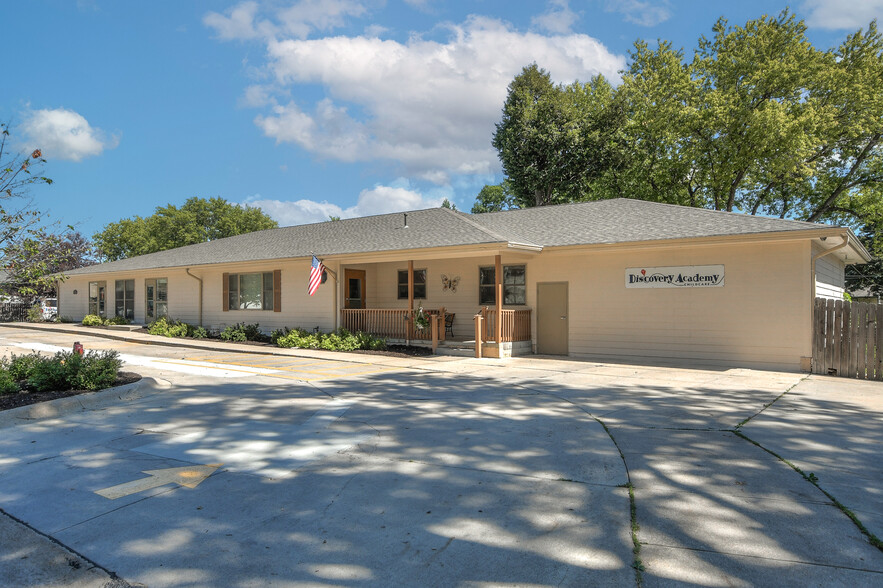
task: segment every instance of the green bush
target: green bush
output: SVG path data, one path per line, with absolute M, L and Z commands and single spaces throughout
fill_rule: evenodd
M 103 318 L 97 315 L 89 314 L 84 317 L 82 321 L 82 326 L 100 326 L 106 324 Z
M 11 394 L 17 393 L 20 389 L 18 384 L 15 379 L 11 376 L 9 371 L 1 367 L 0 368 L 0 395 Z
M 68 352 L 58 352 L 54 357 L 50 358 L 41 357 L 38 362 L 34 365 L 27 382 L 28 386 L 39 392 L 48 391 L 56 391 L 67 390 L 71 388 L 69 381 L 69 373 L 72 367 L 76 370 L 76 367 L 67 365 L 71 363 L 70 359 L 73 354 Z
M 161 317 L 148 326 L 148 331 L 150 334 L 168 337 L 187 337 L 204 336 L 195 334 L 201 329 L 202 334 L 206 331 L 201 327 L 195 327 L 186 323 L 165 317 Z
M 122 361 L 119 357 L 119 353 L 114 350 L 99 352 L 90 352 L 83 356 L 71 361 L 71 369 L 75 362 L 79 364 L 76 372 L 69 383 L 71 387 L 80 390 L 99 390 L 112 386 L 118 377 L 118 373 L 122 365 Z
M 336 351 L 369 350 L 386 350 L 386 343 L 385 339 L 375 337 L 367 333 L 360 332 L 352 333 L 342 328 L 334 332 L 326 334 L 322 333 L 311 333 L 302 329 L 289 330 L 285 333 L 277 332 L 276 345 L 285 348 L 322 349 Z
M 129 320 L 124 317 L 120 316 L 113 316 L 105 321 L 105 324 L 112 325 L 125 325 L 129 324 Z
M 116 381 L 122 362 L 117 351 L 112 350 L 100 352 L 93 351 L 83 355 L 72 352 L 58 352 L 53 357 L 31 356 L 36 358 L 27 380 L 27 385 L 37 391 L 60 391 L 72 389 L 83 390 L 97 390 L 109 387 Z
M 2 363 L 2 367 L 7 370 L 12 379 L 16 381 L 24 381 L 29 378 L 34 367 L 43 358 L 35 352 L 34 353 L 19 356 L 12 354 L 9 360 L 3 359 Z
M 267 342 L 272 339 L 263 334 L 259 329 L 259 323 L 252 324 L 239 323 L 226 327 L 220 334 L 220 338 L 227 341 L 252 341 Z
M 201 326 L 193 327 L 190 337 L 197 338 L 208 338 L 209 334 L 207 330 Z
M 26 318 L 27 322 L 43 322 L 43 317 L 42 308 L 40 304 L 35 304 L 27 310 Z

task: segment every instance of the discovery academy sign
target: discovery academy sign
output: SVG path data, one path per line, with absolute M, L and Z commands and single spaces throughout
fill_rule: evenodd
M 627 268 L 625 272 L 625 288 L 678 288 L 701 287 L 722 287 L 724 283 L 724 265 L 709 265 L 703 266 L 650 267 L 642 268 Z

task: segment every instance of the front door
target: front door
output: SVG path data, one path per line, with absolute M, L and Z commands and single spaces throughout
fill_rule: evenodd
M 365 308 L 366 291 L 366 272 L 363 270 L 345 269 L 345 309 L 361 309 Z
M 569 330 L 568 325 L 568 283 L 564 282 L 555 283 L 537 283 L 537 354 L 567 355 Z

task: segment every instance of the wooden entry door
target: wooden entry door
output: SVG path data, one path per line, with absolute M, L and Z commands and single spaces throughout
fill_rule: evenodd
M 558 282 L 554 283 L 537 283 L 537 354 L 568 355 L 569 324 L 568 317 L 568 282 Z
M 346 269 L 344 274 L 345 280 L 345 309 L 364 309 L 366 300 L 366 272 L 362 270 Z

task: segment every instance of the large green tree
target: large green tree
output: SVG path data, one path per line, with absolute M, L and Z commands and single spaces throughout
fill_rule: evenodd
M 145 218 L 137 216 L 109 224 L 93 237 L 96 248 L 101 258 L 111 261 L 223 238 L 250 232 L 278 227 L 278 223 L 257 207 L 235 205 L 219 197 L 207 199 L 195 197 L 189 199 L 179 208 L 171 204 L 156 208 L 155 214 Z
M 534 64 L 525 67 L 509 86 L 501 121 L 496 126 L 493 140 L 517 203 L 521 206 L 539 206 L 579 199 L 590 187 L 589 183 L 605 166 L 606 145 L 619 120 L 613 115 L 613 108 L 605 108 L 613 99 L 613 87 L 600 75 L 586 84 L 554 85 L 550 74 Z
M 520 206 L 620 196 L 722 210 L 842 224 L 876 235 L 883 226 L 883 41 L 875 23 L 847 37 L 838 47 L 821 51 L 808 42 L 805 23 L 786 10 L 775 17 L 765 16 L 734 27 L 720 18 L 688 57 L 665 40 L 653 45 L 637 41 L 621 83 L 615 90 L 598 77 L 586 85 L 554 86 L 548 73 L 532 64 L 513 80 L 493 142 Z

